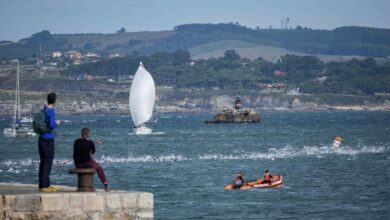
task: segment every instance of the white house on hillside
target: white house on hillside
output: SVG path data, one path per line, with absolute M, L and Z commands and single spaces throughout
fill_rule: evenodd
M 52 52 L 52 57 L 54 58 L 58 58 L 62 56 L 62 53 L 59 51 L 56 51 Z

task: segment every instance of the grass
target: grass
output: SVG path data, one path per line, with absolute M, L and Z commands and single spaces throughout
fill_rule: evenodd
M 247 42 L 239 40 L 223 40 L 225 41 L 220 41 L 206 44 L 199 46 L 191 48 L 189 50 L 193 59 L 207 59 L 212 57 L 217 58 L 223 56 L 225 51 L 231 49 L 235 50 L 240 56 L 249 58 L 253 60 L 259 57 L 261 57 L 269 61 L 276 62 L 278 57 L 288 54 L 303 56 L 307 55 L 316 56 L 322 61 L 326 63 L 333 61 L 345 61 L 350 60 L 354 58 L 359 59 L 364 59 L 367 57 L 359 56 L 352 56 L 332 55 L 310 54 L 297 52 L 289 50 L 282 48 Z M 381 63 L 387 59 L 381 58 L 374 58 Z

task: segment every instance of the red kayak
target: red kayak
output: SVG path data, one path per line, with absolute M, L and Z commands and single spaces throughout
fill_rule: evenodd
M 237 189 L 244 189 L 261 188 L 276 187 L 281 185 L 282 183 L 283 185 L 283 176 L 279 175 L 274 175 L 276 176 L 272 176 L 271 181 L 270 183 L 262 183 L 264 179 L 262 178 L 246 182 L 245 183 L 243 186 L 235 188 L 233 183 L 225 185 L 224 189 L 228 190 Z

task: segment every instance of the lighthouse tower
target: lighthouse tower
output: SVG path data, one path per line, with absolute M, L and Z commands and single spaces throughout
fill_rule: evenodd
M 240 97 L 237 97 L 235 102 L 234 105 L 235 110 L 238 110 L 242 108 L 242 103 Z

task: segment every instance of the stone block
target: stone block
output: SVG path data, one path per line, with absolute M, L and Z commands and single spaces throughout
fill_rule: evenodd
M 122 205 L 125 209 L 132 208 L 137 208 L 138 204 L 138 193 L 123 193 L 122 195 L 121 193 L 122 201 Z
M 88 215 L 85 213 L 80 209 L 81 207 L 78 209 L 70 209 L 69 211 L 65 211 L 66 215 L 66 217 L 65 219 L 63 215 L 62 218 L 58 218 L 61 219 L 78 220 L 83 220 L 88 219 Z
M 122 212 L 119 217 L 120 220 L 138 220 L 140 219 L 136 217 L 135 213 L 123 212 Z
M 149 209 L 145 209 L 141 210 L 137 212 L 137 216 L 141 219 L 153 219 L 153 210 Z
M 27 194 L 23 195 L 17 195 L 15 199 L 11 208 L 12 210 L 20 212 L 35 211 L 40 209 L 41 207 L 41 203 L 40 196 L 35 194 Z
M 105 196 L 106 202 L 105 200 L 106 206 L 109 209 L 117 209 L 122 207 L 121 204 L 121 199 L 119 194 L 108 194 Z
M 65 210 L 69 209 L 69 194 L 57 193 L 55 194 L 41 194 L 42 210 L 45 211 L 58 211 Z
M 91 193 L 84 193 L 83 196 L 83 210 L 88 211 L 104 211 L 105 207 L 104 198 L 103 194 Z
M 0 195 L 0 212 L 2 212 L 4 210 L 5 206 L 5 199 L 3 195 Z
M 12 208 L 12 206 L 13 208 L 16 200 L 16 195 L 3 195 L 3 202 L 4 206 L 3 208 L 4 210 L 8 210 Z
M 88 217 L 88 220 L 100 220 L 100 212 L 94 211 L 96 212 L 88 212 L 86 213 Z
M 4 219 L 7 220 L 20 220 L 29 219 L 26 215 L 25 213 L 21 212 L 15 212 L 9 211 L 5 211 L 4 214 Z
M 103 212 L 100 219 L 103 220 L 110 220 L 117 219 L 115 213 L 116 212 L 105 212 L 104 214 Z
M 78 209 L 82 209 L 83 207 L 83 195 L 81 194 L 71 193 L 73 194 L 69 194 L 69 207 L 71 210 Z
M 153 194 L 151 193 L 140 193 L 139 197 L 138 198 L 138 208 L 148 208 L 153 209 Z

